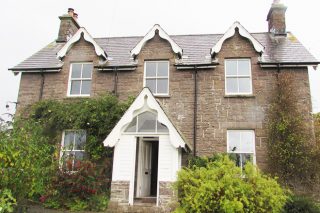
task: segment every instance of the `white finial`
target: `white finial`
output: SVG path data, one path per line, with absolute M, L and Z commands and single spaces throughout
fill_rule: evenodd
M 273 0 L 273 4 L 280 4 L 280 0 Z

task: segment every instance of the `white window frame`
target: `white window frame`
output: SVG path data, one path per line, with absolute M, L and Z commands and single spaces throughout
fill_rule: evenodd
M 64 152 L 84 152 L 85 154 L 85 149 L 81 150 L 76 150 L 74 149 L 75 145 L 74 141 L 73 144 L 72 150 L 68 149 L 65 149 L 64 145 L 65 143 L 65 136 L 66 132 L 71 132 L 84 131 L 86 136 L 86 139 L 85 144 L 87 141 L 87 132 L 84 130 L 80 129 L 76 130 L 72 129 L 67 129 L 69 130 L 64 130 L 62 133 L 62 137 L 60 153 L 60 157 L 59 159 L 60 163 L 59 164 L 61 170 L 63 167 L 63 162 L 64 164 L 63 159 L 64 161 L 63 156 Z M 73 159 L 72 166 L 72 170 L 70 171 L 74 171 L 74 161 Z
M 67 95 L 69 97 L 90 97 L 91 94 L 86 94 L 81 94 L 82 86 L 82 81 L 86 80 L 90 80 L 91 81 L 91 85 L 90 92 L 91 93 L 92 85 L 92 77 L 93 69 L 92 69 L 90 78 L 81 78 L 83 77 L 77 78 L 71 78 L 72 74 L 72 68 L 74 64 L 80 64 L 82 65 L 81 72 L 82 74 L 83 65 L 86 64 L 91 64 L 93 68 L 93 63 L 91 62 L 73 62 L 75 63 L 70 63 L 69 74 L 68 86 Z M 80 80 L 81 81 L 80 86 L 80 94 L 71 94 L 71 82 L 76 80 Z
M 153 93 L 153 95 L 158 96 L 169 96 L 169 92 L 170 72 L 170 65 L 169 60 L 148 60 L 144 62 L 144 76 L 143 87 L 146 87 L 146 80 L 149 79 L 155 79 L 156 81 L 156 90 L 157 92 L 158 79 L 166 79 L 168 80 L 167 93 Z M 157 63 L 156 73 L 156 77 L 147 77 L 146 74 L 146 64 L 150 62 Z M 162 76 L 158 77 L 157 75 L 158 65 L 159 62 L 167 62 L 168 68 L 168 76 L 166 77 Z
M 228 58 L 230 59 L 225 59 L 224 65 L 225 69 L 225 94 L 228 95 L 252 95 L 253 93 L 252 76 L 251 59 L 249 58 Z M 239 92 L 239 81 L 238 84 L 238 92 L 234 93 L 228 93 L 227 90 L 227 78 L 236 78 L 237 80 L 237 81 L 241 78 L 248 78 L 249 76 L 250 82 L 250 91 L 247 93 Z M 249 61 L 249 75 L 227 75 L 227 62 L 229 61 L 237 61 L 237 73 L 238 71 L 238 62 L 241 61 Z
M 240 129 L 242 130 L 236 129 L 229 129 L 231 130 L 227 130 L 227 153 L 230 154 L 252 154 L 253 157 L 252 162 L 255 166 L 256 162 L 256 155 L 255 144 L 256 146 L 255 139 L 255 131 L 253 130 L 247 129 L 249 130 Z M 247 152 L 242 150 L 240 151 L 234 150 L 236 151 L 230 151 L 229 148 L 229 133 L 231 132 L 248 132 L 252 133 L 253 151 L 254 152 L 247 151 Z M 242 164 L 240 165 L 241 169 L 243 169 L 243 165 Z M 239 139 L 241 144 L 241 133 Z

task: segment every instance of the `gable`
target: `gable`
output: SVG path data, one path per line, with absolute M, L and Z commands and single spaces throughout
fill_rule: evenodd
M 237 29 L 241 36 L 246 38 L 250 41 L 254 48 L 256 52 L 263 53 L 264 51 L 264 46 L 249 33 L 239 22 L 234 22 L 231 26 L 227 31 L 219 40 L 213 47 L 211 50 L 211 55 L 213 56 L 220 52 L 221 49 L 224 42 L 229 38 L 235 35 Z
M 99 46 L 93 38 L 87 31 L 85 28 L 81 27 L 68 41 L 60 50 L 57 54 L 57 58 L 60 59 L 62 59 L 72 47 L 75 43 L 79 41 L 82 37 L 88 42 L 89 42 L 94 46 L 95 52 L 97 55 L 105 59 L 106 61 L 108 58 L 106 52 Z
M 180 56 L 178 57 L 181 57 L 183 52 L 182 48 L 160 27 L 161 26 L 157 24 L 153 26 L 153 27 L 139 42 L 131 51 L 131 55 L 132 57 L 136 57 L 140 52 L 143 47 L 146 43 L 148 41 L 153 38 L 157 34 L 163 39 L 167 40 L 171 46 L 173 52 L 174 52 Z
M 126 130 L 128 126 L 133 120 L 136 116 L 144 112 L 146 112 L 146 108 L 154 113 L 157 113 L 157 119 L 161 124 L 165 125 L 168 129 L 170 141 L 173 147 L 177 148 L 181 147 L 182 148 L 191 148 L 191 146 L 188 146 L 182 136 L 177 130 L 173 124 L 169 119 L 165 113 L 148 88 L 143 88 L 142 90 L 135 100 L 116 125 L 111 132 L 104 141 L 104 146 L 114 147 L 120 139 L 122 133 Z

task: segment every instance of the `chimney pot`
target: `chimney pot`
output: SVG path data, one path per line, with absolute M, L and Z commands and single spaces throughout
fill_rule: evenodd
M 76 13 L 74 13 L 73 16 L 74 19 L 77 19 L 78 18 L 78 14 Z
M 73 17 L 74 13 L 74 9 L 72 8 L 68 8 L 68 12 L 69 16 Z

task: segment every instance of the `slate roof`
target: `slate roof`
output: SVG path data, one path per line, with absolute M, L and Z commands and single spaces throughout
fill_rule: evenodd
M 318 64 L 318 61 L 290 32 L 287 37 L 275 38 L 266 32 L 264 33 L 251 33 L 251 35 L 261 43 L 265 48 L 262 58 L 262 63 L 291 63 L 310 64 L 314 65 Z M 210 49 L 214 46 L 223 35 L 224 34 L 200 34 L 198 35 L 174 35 L 170 36 L 183 50 L 182 64 L 206 64 L 211 63 Z M 94 39 L 105 51 L 108 54 L 109 60 L 104 66 L 119 66 L 134 65 L 135 63 L 131 57 L 130 52 L 143 37 L 138 36 L 134 37 L 121 37 L 99 38 Z M 41 50 L 14 67 L 9 69 L 15 71 L 23 71 L 54 68 L 62 68 L 62 63 L 56 57 L 56 53 L 62 48 L 65 43 L 60 43 L 52 42 Z

